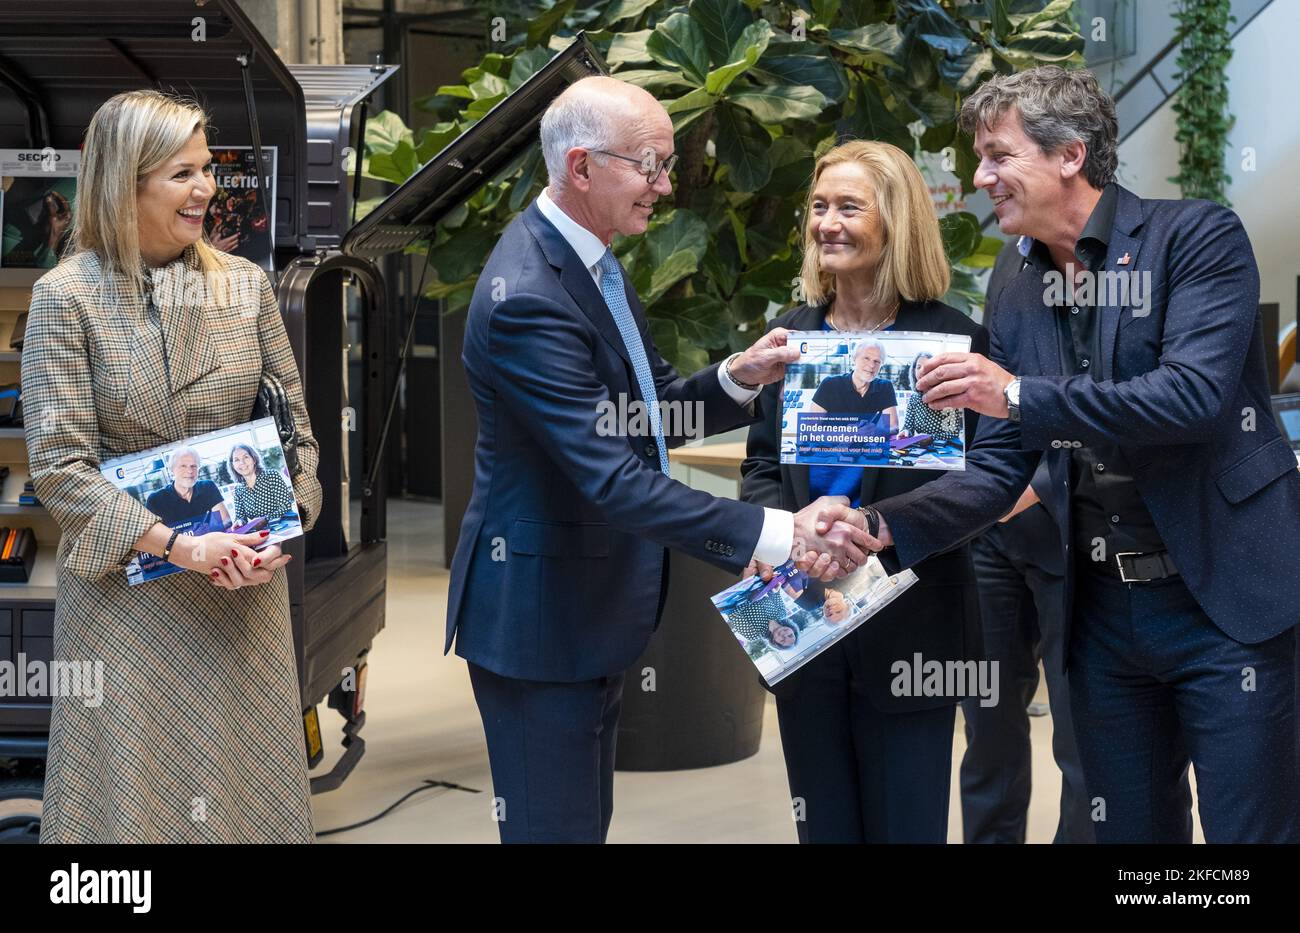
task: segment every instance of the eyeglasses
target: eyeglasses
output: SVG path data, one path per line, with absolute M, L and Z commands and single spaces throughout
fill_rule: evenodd
M 673 154 L 661 162 L 657 160 L 653 153 L 648 154 L 645 159 L 639 159 L 622 155 L 605 150 L 589 150 L 638 165 L 650 185 L 654 185 L 663 173 L 672 171 L 678 160 L 678 154 Z

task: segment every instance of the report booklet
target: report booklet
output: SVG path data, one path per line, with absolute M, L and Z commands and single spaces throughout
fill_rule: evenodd
M 301 519 L 274 419 L 269 417 L 102 462 L 100 473 L 147 508 L 165 524 L 188 535 L 201 536 L 210 532 L 250 533 L 266 530 L 271 533 L 256 549 L 303 535 Z M 184 569 L 155 555 L 140 552 L 126 568 L 128 583 L 134 586 Z
M 875 555 L 851 574 L 830 583 L 823 583 L 798 570 L 792 560 L 774 569 L 767 581 L 759 574 L 745 578 L 712 597 L 713 604 L 767 684 L 773 686 L 858 627 L 912 586 L 918 579 L 911 569 L 890 576 Z
M 921 363 L 944 352 L 969 352 L 970 336 L 923 332 L 891 331 L 873 332 L 805 331 L 789 333 L 787 345 L 799 348 L 800 360 L 787 366 L 782 401 L 780 463 L 820 467 L 859 467 L 961 470 L 965 468 L 964 412 L 960 409 L 931 408 L 915 388 Z

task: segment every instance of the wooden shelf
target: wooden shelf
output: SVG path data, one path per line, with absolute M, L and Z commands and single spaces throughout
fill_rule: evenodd
M 746 454 L 746 441 L 738 441 L 704 445 L 696 447 L 686 446 L 674 448 L 669 451 L 669 457 L 672 462 L 693 466 L 731 467 L 738 469 Z

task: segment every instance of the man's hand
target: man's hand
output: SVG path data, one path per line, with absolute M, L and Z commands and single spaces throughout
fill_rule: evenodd
M 865 529 L 867 524 L 865 517 L 858 510 L 849 510 L 854 518 L 848 517 L 835 521 L 833 525 L 841 525 L 851 523 L 852 527 L 860 530 L 860 534 L 854 536 L 854 542 L 863 544 L 868 552 L 875 553 L 894 544 L 894 540 L 883 515 L 878 512 L 879 524 L 876 537 L 872 537 Z M 838 565 L 832 554 L 806 548 L 804 553 L 797 561 L 798 566 L 814 577 L 826 581 L 834 577 L 826 576 L 827 572 Z M 829 527 L 827 518 L 817 521 L 815 526 L 819 533 Z M 838 575 L 842 576 L 857 569 L 856 566 Z M 843 501 L 843 497 L 834 497 Z M 823 497 L 823 501 L 829 497 Z
M 766 385 L 784 378 L 786 364 L 798 361 L 800 354 L 797 347 L 787 345 L 788 330 L 778 327 L 768 332 L 732 362 L 729 373 L 736 381 L 751 385 Z
M 1004 390 L 1016 377 L 981 354 L 962 352 L 941 353 L 922 363 L 916 389 L 923 393 L 923 401 L 933 409 L 950 408 L 970 409 L 981 414 L 1006 419 L 1009 413 Z
M 869 544 L 872 540 L 865 530 L 866 522 L 864 515 L 849 507 L 847 497 L 824 497 L 818 499 L 794 515 L 794 539 L 791 557 L 799 568 L 825 582 L 844 576 L 856 570 L 869 556 Z

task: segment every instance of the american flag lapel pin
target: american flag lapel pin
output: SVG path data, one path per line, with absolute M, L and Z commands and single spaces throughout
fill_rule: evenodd
M 1117 265 L 1128 265 L 1131 260 L 1130 254 L 1126 251 L 1117 261 Z

